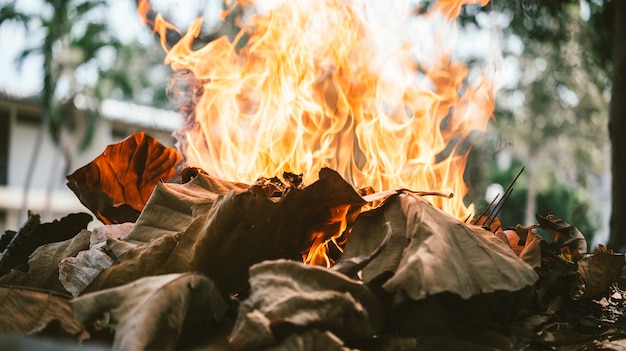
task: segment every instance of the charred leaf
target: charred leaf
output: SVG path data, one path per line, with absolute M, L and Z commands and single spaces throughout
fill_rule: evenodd
M 40 246 L 50 243 L 59 242 L 72 238 L 82 230 L 87 228 L 88 223 L 93 219 L 91 215 L 84 213 L 74 213 L 49 223 L 40 224 L 40 216 L 37 214 L 29 214 L 29 217 L 20 230 L 13 236 L 0 257 L 0 276 L 6 274 L 12 269 L 21 267 L 24 270 L 28 270 L 27 262 L 30 255 Z

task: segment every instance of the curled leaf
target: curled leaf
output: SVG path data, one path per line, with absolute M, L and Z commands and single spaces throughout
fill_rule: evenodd
M 69 335 L 74 336 L 81 340 L 86 339 L 89 335 L 83 328 L 74 318 L 71 308 L 66 298 L 61 295 L 49 291 L 39 290 L 21 287 L 12 287 L 0 286 L 0 334 L 33 334 L 43 330 L 55 321 L 59 322 L 62 330 Z
M 64 258 L 59 264 L 59 278 L 65 289 L 75 297 L 79 295 L 103 270 L 111 266 L 122 253 L 118 247 L 112 245 L 105 250 L 103 250 L 107 243 L 108 238 L 119 240 L 126 236 L 132 228 L 132 223 L 125 223 L 121 224 L 107 225 L 94 228 L 91 234 L 89 250 L 81 251 L 78 255 Z
M 544 217 L 536 214 L 536 216 L 541 228 L 547 230 L 552 230 L 555 235 L 554 242 L 562 246 L 568 246 L 571 250 L 575 250 L 581 254 L 587 252 L 587 245 L 586 240 L 581 232 L 575 227 L 552 213 L 548 213 L 548 215 Z
M 115 288 L 84 295 L 70 302 L 78 321 L 86 325 L 96 321 L 103 325 L 115 329 L 114 350 L 143 350 L 147 349 L 174 350 L 182 330 L 202 322 L 220 322 L 228 308 L 213 281 L 203 275 L 192 273 L 184 273 L 142 278 L 132 283 Z
M 229 340 L 232 346 L 238 349 L 255 349 L 268 346 L 297 331 L 319 328 L 331 331 L 339 336 L 351 338 L 367 338 L 382 327 L 384 320 L 381 304 L 366 286 L 341 274 L 316 266 L 311 266 L 291 261 L 278 260 L 259 263 L 250 268 L 250 281 L 251 289 L 250 296 L 240 304 L 238 317 Z
M 600 294 L 608 291 L 610 286 L 619 279 L 626 261 L 624 254 L 616 254 L 610 251 L 604 250 L 583 258 L 577 262 L 578 267 L 576 271 L 576 277 L 570 293 L 573 299 L 586 298 L 593 298 Z
M 119 143 L 107 146 L 104 152 L 90 163 L 77 170 L 67 177 L 67 185 L 76 194 L 80 201 L 96 215 L 100 220 L 106 224 L 129 222 L 134 222 L 142 211 L 157 183 L 162 180 L 169 180 L 175 173 L 175 166 L 182 158 L 174 148 L 164 146 L 155 139 L 142 132 L 133 134 Z

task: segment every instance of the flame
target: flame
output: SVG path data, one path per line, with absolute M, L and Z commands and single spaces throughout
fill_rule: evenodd
M 318 228 L 312 229 L 310 234 L 311 242 L 310 249 L 302 253 L 303 261 L 308 264 L 330 266 L 333 262 L 327 254 L 328 248 L 328 244 L 332 242 L 336 248 L 342 252 L 343 245 L 337 241 L 348 227 L 350 205 L 344 205 L 335 207 L 330 209 L 330 216 L 328 221 L 324 224 L 323 228 Z
M 139 11 L 161 36 L 162 44 L 167 53 L 165 61 L 176 71 L 187 71 L 193 73 L 197 87 L 192 127 L 182 130 L 185 160 L 189 165 L 200 167 L 222 178 L 251 183 L 260 176 L 270 177 L 284 172 L 303 173 L 305 183 L 310 184 L 321 167 L 328 167 L 337 171 L 356 187 L 371 186 L 378 190 L 405 188 L 416 190 L 432 190 L 456 194 L 453 198 L 429 198 L 436 206 L 462 220 L 473 214 L 473 205 L 466 205 L 462 200 L 468 190 L 463 178 L 469 150 L 458 145 L 473 130 L 485 130 L 494 108 L 494 84 L 482 74 L 469 84 L 467 65 L 453 60 L 451 40 L 462 5 L 468 3 L 487 4 L 487 0 L 441 0 L 424 15 L 418 15 L 412 1 L 381 2 L 388 15 L 373 7 L 378 2 L 362 0 L 275 0 L 272 7 L 240 20 L 242 30 L 232 43 L 224 36 L 197 50 L 191 47 L 201 30 L 202 18 L 195 20 L 180 40 L 168 50 L 164 41 L 165 33 L 175 28 L 160 18 L 148 20 L 149 5 L 141 5 Z M 329 236 L 312 233 L 313 247 L 304 259 L 313 263 L 323 263 L 322 251 Z M 420 32 L 425 21 L 440 22 L 445 29 L 440 38 L 427 37 Z M 343 233 L 347 210 L 336 208 L 339 227 L 333 238 Z M 229 6 L 239 5 L 248 9 L 255 4 L 252 0 L 230 0 Z

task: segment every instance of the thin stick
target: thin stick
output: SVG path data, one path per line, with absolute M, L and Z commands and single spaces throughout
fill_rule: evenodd
M 491 207 L 494 203 L 500 196 L 502 194 L 498 193 L 485 209 L 479 214 L 477 218 L 478 218 L 484 215 Z
M 512 192 L 514 188 L 510 188 L 510 190 L 507 194 L 506 192 L 501 202 L 501 207 L 500 205 L 498 209 L 495 213 L 494 216 L 490 219 L 488 224 L 487 225 L 488 228 L 493 222 L 499 213 L 506 203 Z
M 490 213 L 488 217 L 489 221 L 489 223 L 485 222 L 485 223 L 488 228 L 490 224 L 491 225 L 510 196 L 512 192 L 513 188 L 512 188 L 525 169 L 525 165 L 518 173 L 511 183 L 510 184 L 505 192 L 504 196 L 502 198 L 496 205 L 492 211 Z M 492 215 L 493 213 L 493 217 L 492 219 Z M 494 213 L 495 210 L 495 215 Z

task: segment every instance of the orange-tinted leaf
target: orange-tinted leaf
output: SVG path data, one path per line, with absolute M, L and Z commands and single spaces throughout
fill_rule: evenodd
M 107 146 L 104 152 L 90 163 L 67 176 L 68 184 L 83 204 L 88 208 L 103 222 L 107 224 L 129 222 L 135 221 L 147 202 L 155 186 L 161 180 L 169 180 L 175 173 L 175 166 L 182 158 L 174 148 L 164 146 L 155 139 L 142 132 L 133 134 L 121 142 Z

